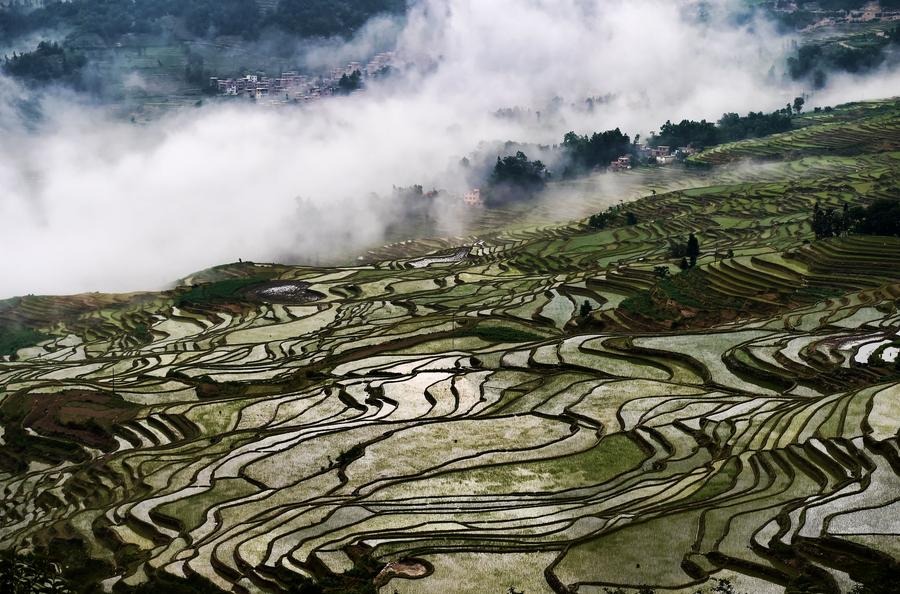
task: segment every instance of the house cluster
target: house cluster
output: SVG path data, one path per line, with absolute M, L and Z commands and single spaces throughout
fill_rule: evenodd
M 693 147 L 681 147 L 674 149 L 669 146 L 662 145 L 655 147 L 651 147 L 645 144 L 640 144 L 635 146 L 637 155 L 643 159 L 654 159 L 656 164 L 661 165 L 667 165 L 673 163 L 680 157 L 686 157 L 694 154 L 698 151 Z
M 663 145 L 649 149 L 649 156 L 655 159 L 656 164 L 661 165 L 667 165 L 673 163 L 676 158 L 676 154 L 671 151 L 671 147 Z
M 335 94 L 341 78 L 359 72 L 362 79 L 376 76 L 392 65 L 394 56 L 392 51 L 377 54 L 366 64 L 359 62 L 351 62 L 343 67 L 332 69 L 328 75 L 312 76 L 293 71 L 283 72 L 280 76 L 270 77 L 262 73 L 248 74 L 238 78 L 229 78 L 211 77 L 209 83 L 222 96 L 244 96 L 257 100 L 268 100 L 274 103 L 293 101 L 311 101 Z
M 609 169 L 612 171 L 620 171 L 624 170 L 631 169 L 631 157 L 627 155 L 618 158 L 611 163 Z
M 466 206 L 472 207 L 476 207 L 483 206 L 484 204 L 480 189 L 476 188 L 469 191 L 465 193 L 463 197 L 463 201 Z
M 639 159 L 643 161 L 652 158 L 657 165 L 668 165 L 674 163 L 678 158 L 682 158 L 697 153 L 696 149 L 692 147 L 681 147 L 674 150 L 669 146 L 662 146 L 652 147 L 646 144 L 633 144 L 633 154 Z M 632 168 L 632 157 L 624 154 L 609 164 L 609 171 L 620 171 L 627 170 Z
M 224 79 L 216 77 L 210 77 L 210 86 L 217 89 L 220 94 L 228 96 L 247 96 L 254 99 L 260 99 L 287 94 L 307 93 L 313 89 L 313 80 L 296 72 L 283 72 L 280 77 L 270 77 L 260 74 L 249 74 L 239 78 L 230 78 Z

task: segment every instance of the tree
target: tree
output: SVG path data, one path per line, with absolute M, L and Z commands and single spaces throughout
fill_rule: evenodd
M 796 97 L 793 102 L 793 109 L 796 114 L 800 114 L 802 110 L 806 100 L 802 97 Z
M 592 308 L 589 301 L 585 300 L 582 304 L 579 311 L 579 316 L 582 318 L 586 318 L 591 314 Z
M 699 242 L 693 232 L 689 236 L 687 244 L 687 255 L 689 259 L 689 265 L 691 268 L 695 267 L 698 258 L 700 254 L 700 249 Z

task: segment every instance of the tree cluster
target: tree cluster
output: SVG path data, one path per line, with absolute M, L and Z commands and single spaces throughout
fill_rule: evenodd
M 562 148 L 568 161 L 568 165 L 564 171 L 563 176 L 567 177 L 588 171 L 596 167 L 605 167 L 618 157 L 630 154 L 632 149 L 631 141 L 628 135 L 622 133 L 620 128 L 599 133 L 595 133 L 590 136 L 586 135 L 580 136 L 573 131 L 568 132 L 563 139 Z
M 696 121 L 686 119 L 676 124 L 668 120 L 660 128 L 659 134 L 653 135 L 649 142 L 651 146 L 664 146 L 677 147 L 690 146 L 703 147 L 710 146 L 720 143 L 719 134 L 715 123 L 704 120 Z
M 34 51 L 20 54 L 15 53 L 10 57 L 5 57 L 2 70 L 9 75 L 36 82 L 45 83 L 54 81 L 73 83 L 77 82 L 81 69 L 86 65 L 86 58 L 81 54 L 69 52 L 57 43 L 42 41 Z
M 591 228 L 599 230 L 605 229 L 614 220 L 614 214 L 612 210 L 609 210 L 604 212 L 595 214 L 589 217 L 588 224 Z
M 621 206 L 610 207 L 605 211 L 589 216 L 588 226 L 597 230 L 601 230 L 611 226 L 624 224 L 630 226 L 638 224 L 638 219 L 635 213 L 629 210 L 623 212 Z
M 515 156 L 498 157 L 489 179 L 485 202 L 489 205 L 497 205 L 509 202 L 521 197 L 530 197 L 543 190 L 550 175 L 545 165 L 539 160 L 530 161 L 526 154 L 518 150 Z
M 792 126 L 791 117 L 783 111 L 766 114 L 759 112 L 749 112 L 747 116 L 742 117 L 735 113 L 727 113 L 718 121 L 717 126 L 720 142 L 730 142 L 750 138 L 758 138 L 790 130 Z M 797 97 L 793 105 L 794 112 L 798 113 L 803 109 L 804 99 Z
M 668 121 L 661 127 L 659 132 L 650 139 L 651 146 L 665 146 L 676 147 L 693 146 L 699 148 L 750 138 L 756 138 L 790 130 L 792 126 L 790 108 L 786 111 L 781 110 L 768 114 L 761 112 L 751 112 L 744 116 L 734 113 L 725 113 L 718 122 L 683 120 L 676 124 Z M 802 98 L 798 98 L 800 103 L 795 103 L 797 114 L 802 108 Z
M 338 82 L 337 90 L 339 94 L 347 95 L 357 90 L 362 88 L 361 71 L 356 70 L 349 75 L 345 74 L 344 73 Z
M 812 226 L 813 231 L 817 239 L 840 236 L 849 231 L 851 225 L 850 222 L 849 212 L 846 206 L 840 214 L 833 207 L 823 208 L 816 202 L 813 213 Z

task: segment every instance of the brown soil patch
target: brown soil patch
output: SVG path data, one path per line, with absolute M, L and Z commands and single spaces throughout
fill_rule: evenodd
M 414 559 L 410 558 L 388 563 L 379 573 L 375 578 L 374 583 L 377 589 L 387 584 L 392 579 L 396 578 L 407 579 L 420 579 L 432 574 L 434 570 L 433 566 L 427 561 L 420 559 Z
M 56 437 L 104 450 L 112 450 L 116 444 L 112 434 L 114 427 L 134 418 L 137 409 L 114 395 L 84 390 L 71 390 L 52 394 L 15 395 L 9 398 L 4 404 L 4 416 L 11 414 L 20 418 L 20 427 L 30 428 L 41 435 Z M 17 410 L 8 410 L 14 406 Z

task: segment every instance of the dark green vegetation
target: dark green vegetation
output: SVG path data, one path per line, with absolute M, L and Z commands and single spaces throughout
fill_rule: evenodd
M 686 147 L 690 146 L 701 148 L 751 138 L 757 138 L 791 130 L 792 126 L 791 111 L 787 109 L 768 114 L 752 112 L 745 116 L 734 113 L 724 114 L 718 122 L 684 120 L 674 125 L 670 120 L 662 125 L 658 134 L 652 136 L 649 143 L 653 146 Z
M 211 33 L 226 35 L 257 35 L 262 17 L 256 0 L 194 0 L 187 2 L 171 0 L 74 0 L 69 2 L 51 1 L 44 6 L 33 11 L 24 11 L 15 6 L 0 10 L 0 27 L 7 39 L 40 30 L 62 28 L 71 30 L 70 40 L 85 40 L 95 36 L 108 44 L 125 35 L 162 35 L 166 30 L 164 19 L 173 17 L 181 20 L 194 35 L 205 36 Z
M 464 330 L 462 334 L 490 342 L 499 343 L 521 343 L 539 341 L 548 337 L 547 336 L 504 325 L 494 325 L 482 324 L 470 329 Z
M 111 568 L 103 564 L 91 561 L 84 549 L 75 544 L 59 540 L 51 543 L 52 556 L 42 555 L 14 555 L 6 551 L 0 552 L 0 591 L 10 594 L 100 594 L 103 590 L 99 582 Z M 185 579 L 162 573 L 154 573 L 145 583 L 132 587 L 124 586 L 116 589 L 116 594 L 223 594 L 222 590 L 201 577 L 193 574 Z
M 874 202 L 867 207 L 856 207 L 848 211 L 850 219 L 846 226 L 852 232 L 869 235 L 900 236 L 900 200 L 881 199 Z
M 262 11 L 257 0 L 82 0 L 60 1 L 51 0 L 38 10 L 24 11 L 15 6 L 0 10 L 0 36 L 8 39 L 37 30 L 63 28 L 71 30 L 70 38 L 74 40 L 95 36 L 110 43 L 127 34 L 160 35 L 167 31 L 166 18 L 180 19 L 194 35 L 202 37 L 213 35 L 233 35 L 254 38 L 265 28 L 272 28 L 307 37 L 313 37 L 351 34 L 371 17 L 380 13 L 398 13 L 406 9 L 404 0 L 281 0 L 273 12 Z
M 4 73 L 28 80 L 39 82 L 57 81 L 66 83 L 78 83 L 80 72 L 86 63 L 86 59 L 83 55 L 67 51 L 57 44 L 48 42 L 40 42 L 34 51 L 5 57 L 2 69 Z
M 526 154 L 518 150 L 515 156 L 498 157 L 495 165 L 488 180 L 485 202 L 491 206 L 501 205 L 514 200 L 531 197 L 543 190 L 550 175 L 545 165 L 539 160 L 529 160 Z
M 623 209 L 620 204 L 608 208 L 606 211 L 592 215 L 588 218 L 588 226 L 593 229 L 602 230 L 612 226 L 633 225 L 638 223 L 637 217 L 632 211 Z
M 361 75 L 360 71 L 356 70 L 348 76 L 347 74 L 342 75 L 338 83 L 338 92 L 342 94 L 349 94 L 362 88 Z
M 202 305 L 236 298 L 238 292 L 248 287 L 269 280 L 267 276 L 260 275 L 246 278 L 232 278 L 205 283 L 190 287 L 188 290 L 178 296 L 175 302 L 176 307 L 183 307 L 193 305 Z
M 759 161 L 796 160 L 803 156 L 851 156 L 884 154 L 900 150 L 900 125 L 898 121 L 898 105 L 894 102 L 876 102 L 850 105 L 840 110 L 827 109 L 794 117 L 795 129 L 761 139 L 720 145 L 688 159 L 689 163 L 710 165 L 749 159 Z M 853 186 L 848 180 L 845 185 Z
M 59 567 L 24 558 L 37 571 L 87 591 L 103 579 L 115 591 L 202 591 L 439 593 L 661 591 L 745 594 L 782 588 L 786 593 L 884 594 L 897 584 L 896 511 L 900 371 L 891 359 L 900 347 L 900 237 L 868 234 L 870 224 L 893 221 L 900 185 L 900 104 L 883 100 L 794 117 L 794 129 L 764 138 L 728 143 L 689 158 L 706 168 L 673 170 L 691 183 L 645 193 L 642 199 L 565 224 L 502 226 L 503 208 L 484 212 L 493 229 L 467 241 L 423 240 L 387 246 L 365 265 L 323 268 L 236 263 L 201 272 L 158 294 L 18 298 L 0 307 L 0 321 L 43 332 L 47 338 L 0 364 L 0 548 L 58 563 Z M 813 210 L 843 212 L 845 202 L 859 224 L 816 238 Z M 689 233 L 698 238 L 696 267 L 684 272 L 679 266 Z M 304 294 L 295 302 L 267 300 L 288 289 Z
M 386 13 L 396 14 L 404 11 L 406 7 L 406 0 L 281 0 L 269 19 L 271 23 L 288 31 L 307 37 L 341 35 L 349 35 L 364 24 L 368 19 L 377 14 Z
M 598 133 L 593 133 L 590 137 L 586 135 L 580 136 L 572 132 L 566 133 L 561 146 L 568 164 L 567 168 L 563 173 L 564 177 L 581 174 L 597 167 L 607 167 L 612 161 L 621 156 L 630 154 L 633 150 L 629 137 L 617 129 Z
M 0 323 L 0 356 L 14 356 L 18 350 L 27 347 L 33 346 L 47 339 L 48 335 L 29 327 L 23 327 L 16 325 Z

